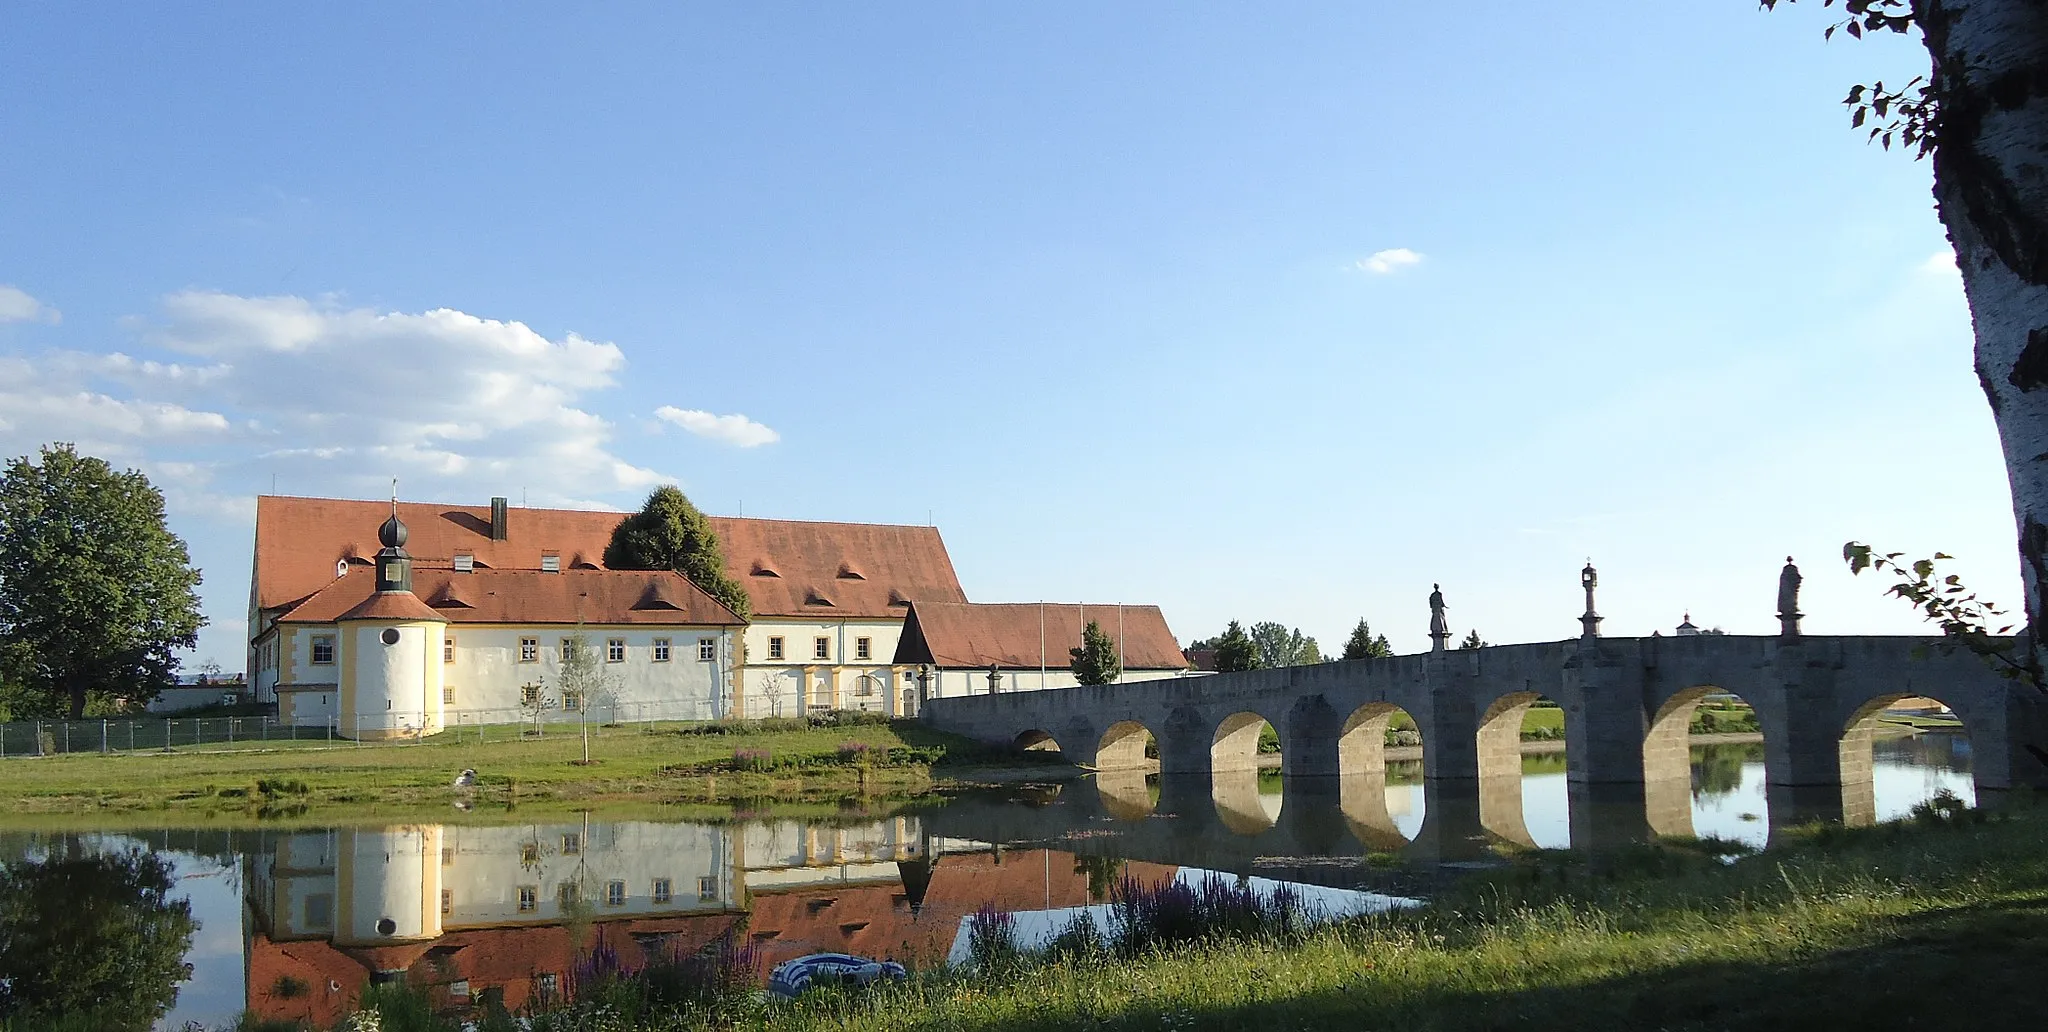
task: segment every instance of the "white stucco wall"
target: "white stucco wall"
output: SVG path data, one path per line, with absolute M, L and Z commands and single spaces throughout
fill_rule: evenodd
M 441 934 L 438 910 L 424 901 L 438 899 L 441 825 L 351 829 L 339 831 L 342 867 L 338 881 L 345 897 L 340 902 L 335 938 L 338 942 L 367 944 L 433 938 Z
M 900 698 L 901 680 L 891 665 L 903 627 L 902 619 L 826 620 L 758 616 L 747 629 L 744 713 L 750 717 L 787 716 L 824 709 L 860 709 L 893 713 L 887 686 L 893 686 Z M 862 674 L 877 678 L 875 694 L 860 697 L 857 687 Z M 786 649 L 781 659 L 770 658 L 770 638 L 783 637 Z M 828 659 L 815 658 L 815 639 L 828 638 Z M 858 659 L 858 642 L 863 637 L 870 639 L 869 659 Z
M 1039 670 L 1002 670 L 999 690 L 1003 693 L 1078 686 L 1078 681 L 1066 663 L 1047 668 L 1042 675 Z M 932 697 L 955 697 L 967 695 L 985 695 L 990 692 L 987 669 L 942 669 L 934 673 L 931 693 Z M 1187 675 L 1190 671 L 1171 669 L 1133 669 L 1124 670 L 1118 683 L 1157 680 Z
M 351 624 L 345 631 L 332 625 L 299 627 L 289 642 L 295 653 L 293 684 L 312 687 L 282 692 L 280 719 L 301 725 L 324 725 L 335 719 L 344 730 L 353 726 L 357 709 L 366 730 L 416 728 L 424 718 L 429 729 L 514 723 L 531 718 L 520 705 L 523 684 L 538 683 L 557 704 L 542 717 L 548 722 L 581 722 L 587 714 L 561 708 L 561 641 L 579 630 L 561 625 L 518 627 L 499 625 L 400 625 L 401 642 L 385 647 L 379 636 L 390 623 Z M 587 719 L 594 721 L 685 720 L 716 719 L 731 705 L 728 664 L 736 635 L 728 628 L 584 626 L 581 631 L 609 679 L 613 700 L 591 699 Z M 330 665 L 311 666 L 311 641 L 317 635 L 335 635 L 338 661 Z M 345 705 L 339 682 L 345 667 L 355 682 L 354 698 Z M 538 639 L 536 661 L 520 662 L 522 638 Z M 624 661 L 607 662 L 608 643 L 615 638 L 625 642 Z M 656 639 L 670 641 L 670 660 L 654 660 Z M 713 660 L 700 660 L 700 641 L 712 641 Z M 442 636 L 453 639 L 453 663 L 445 660 Z

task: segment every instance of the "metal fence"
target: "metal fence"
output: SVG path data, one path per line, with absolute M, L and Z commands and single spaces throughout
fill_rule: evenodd
M 435 729 L 427 712 L 383 709 L 348 714 L 316 713 L 281 719 L 275 716 L 155 717 L 0 722 L 0 759 L 73 753 L 253 746 L 274 742 L 327 742 L 340 747 L 382 742 L 493 741 L 581 734 L 636 733 L 659 725 L 713 721 L 721 717 L 709 700 L 671 700 L 630 702 L 565 700 L 553 695 L 539 705 L 484 708 L 443 708 Z M 774 693 L 750 692 L 742 707 L 726 706 L 726 718 L 800 717 L 835 711 L 888 712 L 889 699 L 879 694 L 800 698 L 795 691 Z M 900 705 L 914 709 L 915 699 L 902 699 Z
M 82 752 L 103 752 L 160 749 L 179 747 L 324 738 L 326 728 L 283 725 L 273 715 L 199 718 L 121 718 L 92 720 L 26 721 L 0 723 L 0 758 Z

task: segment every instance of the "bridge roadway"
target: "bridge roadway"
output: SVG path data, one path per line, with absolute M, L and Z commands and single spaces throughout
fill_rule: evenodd
M 1754 707 L 1764 740 L 1768 802 L 1776 825 L 1814 816 L 1862 823 L 1874 818 L 1871 743 L 1881 712 L 1900 699 L 1929 696 L 1951 707 L 1971 741 L 1973 775 L 1981 800 L 2016 786 L 2048 787 L 2048 764 L 2022 743 L 2048 743 L 2048 710 L 2040 693 L 2002 678 L 1974 654 L 1928 647 L 1927 637 L 1809 636 L 1791 633 L 1778 636 L 1595 637 L 1173 679 L 926 700 L 920 716 L 933 727 L 993 744 L 1057 749 L 1068 761 L 1101 771 L 1113 795 L 1119 774 L 1148 770 L 1147 739 L 1155 740 L 1164 785 L 1208 784 L 1220 803 L 1257 765 L 1261 721 L 1277 729 L 1285 777 L 1340 784 L 1384 778 L 1384 732 L 1397 710 L 1413 718 L 1422 738 L 1425 791 L 1434 818 L 1438 800 L 1473 800 L 1484 827 L 1520 841 L 1520 730 L 1527 708 L 1545 696 L 1563 708 L 1574 842 L 1599 834 L 1592 817 L 1635 809 L 1658 835 L 1690 833 L 1689 727 L 1693 710 L 1709 693 L 1733 692 Z M 1367 804 L 1359 827 L 1390 829 Z

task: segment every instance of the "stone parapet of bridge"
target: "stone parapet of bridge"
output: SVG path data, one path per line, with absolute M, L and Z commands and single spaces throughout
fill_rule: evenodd
M 1468 782 L 1491 826 L 1519 820 L 1520 731 L 1527 708 L 1545 696 L 1564 710 L 1567 774 L 1574 795 L 1575 831 L 1582 797 L 1646 799 L 1652 825 L 1689 799 L 1688 733 L 1693 710 L 1709 693 L 1733 693 L 1754 707 L 1763 740 L 1772 809 L 1858 819 L 1871 804 L 1871 738 L 1879 713 L 1902 698 L 1926 697 L 1947 705 L 1962 722 L 1971 742 L 1973 775 L 1981 794 L 2019 786 L 2048 787 L 2048 768 L 2029 746 L 2048 742 L 2042 695 L 2000 676 L 1977 657 L 1909 636 L 1803 636 L 1594 637 L 1144 682 L 929 700 L 921 716 L 930 726 L 1001 746 L 1052 742 L 1072 762 L 1108 773 L 1148 770 L 1147 736 L 1154 740 L 1161 777 L 1206 776 L 1218 785 L 1257 766 L 1260 722 L 1270 722 L 1280 738 L 1283 771 L 1288 777 L 1383 778 L 1385 729 L 1397 709 L 1412 718 L 1421 736 L 1425 779 L 1452 787 Z

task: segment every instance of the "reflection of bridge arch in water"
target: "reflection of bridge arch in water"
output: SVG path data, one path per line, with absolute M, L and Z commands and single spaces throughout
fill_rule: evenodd
M 1388 804 L 1387 736 L 1397 722 L 1412 728 L 1416 726 L 1413 716 L 1397 705 L 1384 702 L 1369 702 L 1356 708 L 1343 723 L 1338 740 L 1340 771 L 1340 807 L 1352 835 L 1370 851 L 1391 852 L 1403 848 L 1409 839 L 1397 828 Z M 1417 730 L 1415 737 L 1418 747 L 1428 748 Z
M 1548 698 L 1535 691 L 1509 692 L 1493 700 L 1481 717 L 1477 733 L 1480 821 L 1488 831 L 1516 845 L 1531 848 L 1537 845 L 1527 829 L 1524 813 L 1522 732 L 1527 714 L 1540 702 L 1550 702 Z
M 1975 745 L 1970 717 L 1941 698 L 1921 692 L 1892 692 L 1872 698 L 1854 709 L 1847 717 L 1838 746 L 1838 758 L 1841 774 L 1843 802 L 1842 821 L 1847 826 L 1864 826 L 1876 822 L 1876 812 L 1873 743 L 1883 724 L 1883 714 L 1904 702 L 1908 704 L 1921 700 L 1947 708 L 1961 724 L 1960 732 Z
M 1643 767 L 1645 775 L 1645 812 L 1650 831 L 1658 836 L 1691 837 L 1697 834 L 1693 818 L 1693 781 L 1691 729 L 1696 711 L 1709 696 L 1725 695 L 1749 706 L 1749 701 L 1738 694 L 1713 685 L 1698 685 L 1677 690 L 1662 702 L 1652 716 L 1643 743 Z M 1753 707 L 1760 731 L 1763 727 L 1764 714 Z M 1772 736 L 1765 731 L 1766 742 Z
M 1218 817 L 1227 829 L 1241 835 L 1258 834 L 1274 826 L 1278 817 L 1267 812 L 1260 798 L 1260 739 L 1270 723 L 1257 712 L 1243 711 L 1226 716 L 1213 731 L 1210 751 L 1211 793 Z

